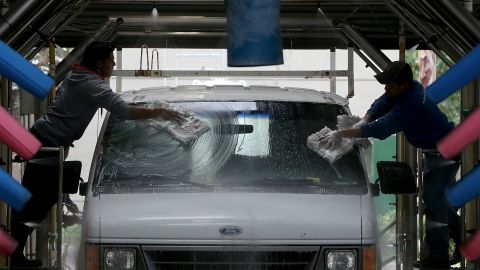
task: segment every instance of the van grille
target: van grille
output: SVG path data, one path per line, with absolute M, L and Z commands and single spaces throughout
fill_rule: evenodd
M 145 250 L 145 256 L 149 270 L 245 270 L 290 270 L 313 269 L 319 249 L 315 250 L 311 250 L 277 251 L 267 251 L 263 250 L 259 251 L 217 250 L 209 250 L 205 251 L 199 250 Z

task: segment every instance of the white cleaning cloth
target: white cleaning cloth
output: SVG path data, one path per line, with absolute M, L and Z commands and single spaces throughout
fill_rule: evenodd
M 366 138 L 343 138 L 332 148 L 327 147 L 327 141 L 320 142 L 320 138 L 332 132 L 332 130 L 327 127 L 325 127 L 318 132 L 311 135 L 307 138 L 307 147 L 317 153 L 331 164 L 335 162 L 343 156 L 352 150 L 354 145 L 357 144 L 361 145 L 365 147 L 369 145 L 370 141 Z M 360 120 L 360 118 L 356 116 L 345 115 L 341 115 L 337 117 L 337 128 L 342 129 L 351 128 L 353 124 L 354 124 Z
M 194 140 L 198 138 L 205 133 L 210 129 L 207 123 L 199 119 L 194 113 L 186 111 L 181 110 L 169 104 L 164 102 L 157 101 L 149 105 L 149 107 L 156 108 L 161 108 L 179 112 L 185 120 L 180 124 L 170 121 L 166 121 L 158 119 L 149 119 L 148 125 L 164 129 L 177 140 L 185 144 L 188 144 Z
M 327 127 L 325 127 L 318 132 L 311 135 L 307 138 L 307 147 L 315 152 L 331 164 L 332 164 L 344 155 L 353 149 L 353 142 L 350 140 L 343 139 L 332 148 L 327 147 L 327 141 L 320 141 L 320 138 L 332 132 L 332 130 Z

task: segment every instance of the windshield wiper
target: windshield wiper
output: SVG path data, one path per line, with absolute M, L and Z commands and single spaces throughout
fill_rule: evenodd
M 318 186 L 320 183 L 317 181 L 312 180 L 314 179 L 300 178 L 296 179 L 278 178 L 261 178 L 263 179 L 246 180 L 223 183 L 223 185 L 304 185 L 309 186 L 307 185 Z
M 151 174 L 147 175 L 138 175 L 134 176 L 116 177 L 121 180 L 117 182 L 139 185 L 141 186 L 148 185 L 162 186 L 167 185 L 186 185 L 203 188 L 212 188 L 208 185 L 181 179 L 180 177 Z

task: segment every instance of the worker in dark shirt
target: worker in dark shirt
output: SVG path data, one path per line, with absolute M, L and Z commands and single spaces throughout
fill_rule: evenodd
M 343 138 L 358 138 L 369 137 L 384 139 L 391 135 L 403 131 L 407 140 L 415 147 L 426 150 L 424 156 L 424 197 L 426 220 L 426 235 L 425 239 L 427 250 L 427 256 L 421 263 L 422 269 L 449 269 L 449 229 L 451 234 L 458 246 L 460 235 L 460 218 L 454 209 L 448 205 L 444 193 L 446 187 L 454 183 L 459 164 L 452 160 L 445 160 L 435 151 L 437 142 L 454 129 L 453 123 L 449 122 L 445 114 L 441 112 L 433 101 L 428 98 L 423 87 L 419 82 L 414 80 L 411 68 L 407 63 L 397 61 L 389 64 L 383 72 L 375 76 L 378 82 L 385 85 L 385 93 L 374 102 L 364 117 L 350 129 L 338 130 L 322 138 L 327 145 L 333 146 Z
M 110 42 L 94 41 L 86 47 L 81 63 L 73 66 L 72 70 L 66 77 L 57 93 L 54 101 L 46 113 L 37 120 L 29 130 L 41 142 L 43 147 L 58 147 L 63 146 L 67 151 L 74 141 L 80 138 L 98 109 L 103 108 L 109 111 L 118 118 L 125 119 L 135 119 L 158 118 L 179 123 L 183 122 L 183 116 L 178 112 L 160 108 L 146 108 L 127 104 L 118 94 L 114 93 L 105 79 L 111 76 L 115 63 L 113 53 L 115 47 Z M 26 224 L 41 221 L 56 202 L 58 196 L 54 190 L 47 191 L 43 189 L 39 190 L 37 186 L 24 179 L 23 184 L 32 194 L 31 198 L 20 212 L 13 211 L 11 224 L 13 237 L 18 241 L 19 245 L 11 257 L 10 267 L 14 268 L 18 267 L 28 269 L 41 266 L 42 262 L 38 260 L 29 260 L 24 257 L 23 250 L 29 235 L 33 229 Z M 33 159 L 52 157 L 58 158 L 58 152 L 45 152 L 39 151 Z M 31 164 L 27 163 L 25 169 L 25 175 L 32 174 L 29 170 L 33 170 Z M 43 181 L 39 175 L 38 181 Z

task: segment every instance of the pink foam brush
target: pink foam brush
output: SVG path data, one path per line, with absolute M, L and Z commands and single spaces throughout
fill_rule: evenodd
M 469 261 L 474 261 L 480 258 L 480 230 L 476 230 L 476 232 L 463 243 L 460 247 L 460 251 L 463 256 Z
M 41 143 L 12 117 L 5 109 L 0 107 L 0 142 L 5 144 L 24 159 L 28 160 L 31 159 L 41 146 Z
M 467 146 L 472 143 L 480 137 L 480 108 L 478 108 L 454 130 L 438 143 L 437 148 L 444 158 L 450 159 L 456 156 Z
M 2 230 L 0 230 L 0 255 L 5 256 L 9 256 L 14 252 L 18 245 L 18 242 L 15 240 L 8 234 Z

